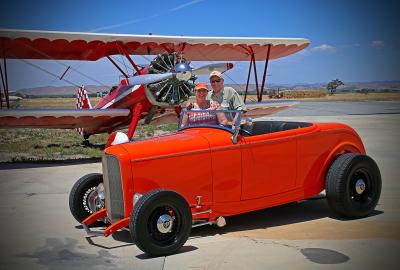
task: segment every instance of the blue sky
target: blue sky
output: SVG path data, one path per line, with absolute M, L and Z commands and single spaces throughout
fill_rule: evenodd
M 326 82 L 339 77 L 343 82 L 400 80 L 400 21 L 398 17 L 399 8 L 396 1 L 292 1 L 288 0 L 274 1 L 226 1 L 192 0 L 146 1 L 66 1 L 14 1 L 0 2 L 0 28 L 33 29 L 42 30 L 144 34 L 208 36 L 300 37 L 310 39 L 311 45 L 305 50 L 292 56 L 270 62 L 267 83 L 307 83 Z M 31 61 L 35 64 L 61 75 L 69 64 L 106 85 L 117 83 L 119 74 L 108 61 L 100 60 L 94 63 L 88 62 L 62 61 L 62 63 L 51 61 Z M 20 61 L 8 60 L 10 88 L 16 89 L 49 85 L 63 85 L 64 83 Z M 227 74 L 236 82 L 241 83 L 246 81 L 248 63 L 236 63 L 235 68 Z M 72 72 L 67 74 L 67 79 L 77 84 L 97 84 L 76 73 Z M 148 63 L 143 57 L 134 57 L 138 63 Z M 259 63 L 260 70 L 264 63 Z

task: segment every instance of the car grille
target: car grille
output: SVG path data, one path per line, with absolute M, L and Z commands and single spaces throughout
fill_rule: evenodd
M 122 186 L 122 182 L 120 168 L 118 159 L 115 156 L 111 155 L 104 154 L 102 158 L 103 175 L 105 192 L 105 204 L 107 211 L 108 215 L 112 222 L 122 219 L 124 216 L 124 204 Z

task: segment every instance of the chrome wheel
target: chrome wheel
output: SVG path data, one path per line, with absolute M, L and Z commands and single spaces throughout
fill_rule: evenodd
M 157 228 L 160 233 L 166 233 L 171 232 L 173 225 L 173 220 L 171 216 L 167 214 L 165 214 L 160 216 L 157 222 Z
M 355 191 L 356 189 L 357 194 L 361 195 L 365 190 L 365 183 L 363 179 L 358 179 L 356 182 L 355 187 Z
M 182 231 L 181 213 L 175 206 L 166 205 L 155 208 L 150 215 L 150 217 L 148 220 L 148 232 L 154 242 L 160 245 L 167 245 L 172 244 L 176 240 L 176 236 Z
M 88 174 L 82 177 L 76 182 L 71 190 L 69 197 L 69 202 L 70 210 L 75 219 L 80 223 L 90 215 L 93 213 L 103 209 L 105 204 L 104 201 L 105 196 L 103 183 L 103 178 L 102 174 L 92 173 L 93 174 Z M 97 222 L 96 225 L 102 225 L 102 222 Z
M 371 198 L 373 194 L 371 186 L 371 178 L 368 172 L 365 168 L 360 168 L 355 171 L 351 177 L 350 185 L 350 196 L 352 200 L 356 203 L 364 204 L 369 202 L 373 198 Z
M 102 183 L 100 183 L 97 187 L 93 187 L 87 190 L 84 195 L 83 198 L 83 205 L 86 211 L 90 212 L 88 213 L 93 213 L 98 211 L 105 207 L 104 198 L 105 196 L 104 191 L 104 187 Z

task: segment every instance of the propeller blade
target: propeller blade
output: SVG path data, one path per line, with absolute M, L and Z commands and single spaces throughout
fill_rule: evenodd
M 197 68 L 193 69 L 192 73 L 196 74 L 197 75 L 207 75 L 211 72 L 215 70 L 217 70 L 221 72 L 224 72 L 234 67 L 232 63 L 212 63 L 214 64 L 210 64 Z
M 167 72 L 169 73 L 157 74 L 149 74 L 139 75 L 129 78 L 129 81 L 131 85 L 140 85 L 144 84 L 145 85 L 160 81 L 173 77 L 174 75 L 173 73 Z

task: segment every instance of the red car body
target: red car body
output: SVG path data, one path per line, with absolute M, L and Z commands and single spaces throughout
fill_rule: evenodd
M 76 214 L 83 197 L 73 194 L 84 194 L 84 189 L 80 188 L 86 180 L 82 179 L 78 181 L 70 195 L 70 207 L 75 218 L 82 223 L 88 232 L 92 233 L 88 226 L 102 218 L 109 223 L 107 228 L 101 233 L 107 236 L 125 227 L 129 227 L 138 247 L 149 254 L 157 256 L 174 253 L 184 244 L 190 232 L 191 227 L 208 224 L 225 225 L 225 217 L 297 201 L 311 197 L 326 189 L 328 202 L 333 210 L 340 215 L 357 218 L 368 215 L 375 207 L 379 199 L 381 187 L 380 172 L 375 162 L 367 156 L 362 142 L 355 130 L 345 124 L 335 123 L 315 123 L 272 121 L 257 121 L 249 125 L 243 124 L 239 127 L 240 117 L 232 127 L 184 124 L 181 116 L 180 130 L 172 134 L 152 138 L 113 146 L 106 148 L 103 157 L 103 175 L 94 176 L 96 183 L 104 182 L 105 208 L 93 213 L 82 221 L 82 214 Z
M 352 128 L 344 124 L 332 123 L 314 123 L 307 127 L 254 136 L 239 136 L 237 144 L 232 142 L 230 133 L 223 130 L 202 127 L 183 130 L 172 134 L 107 148 L 104 154 L 117 157 L 120 163 L 124 206 L 124 217 L 129 217 L 133 207 L 133 193 L 144 194 L 154 189 L 163 188 L 173 190 L 182 195 L 191 206 L 196 206 L 196 197 L 201 196 L 201 208 L 191 208 L 194 213 L 212 208 L 212 212 L 206 216 L 212 221 L 221 216 L 229 216 L 300 200 L 317 194 L 324 190 L 326 172 L 336 156 L 347 152 L 365 154 L 365 150 L 360 138 Z M 197 218 L 204 218 L 203 214 Z

